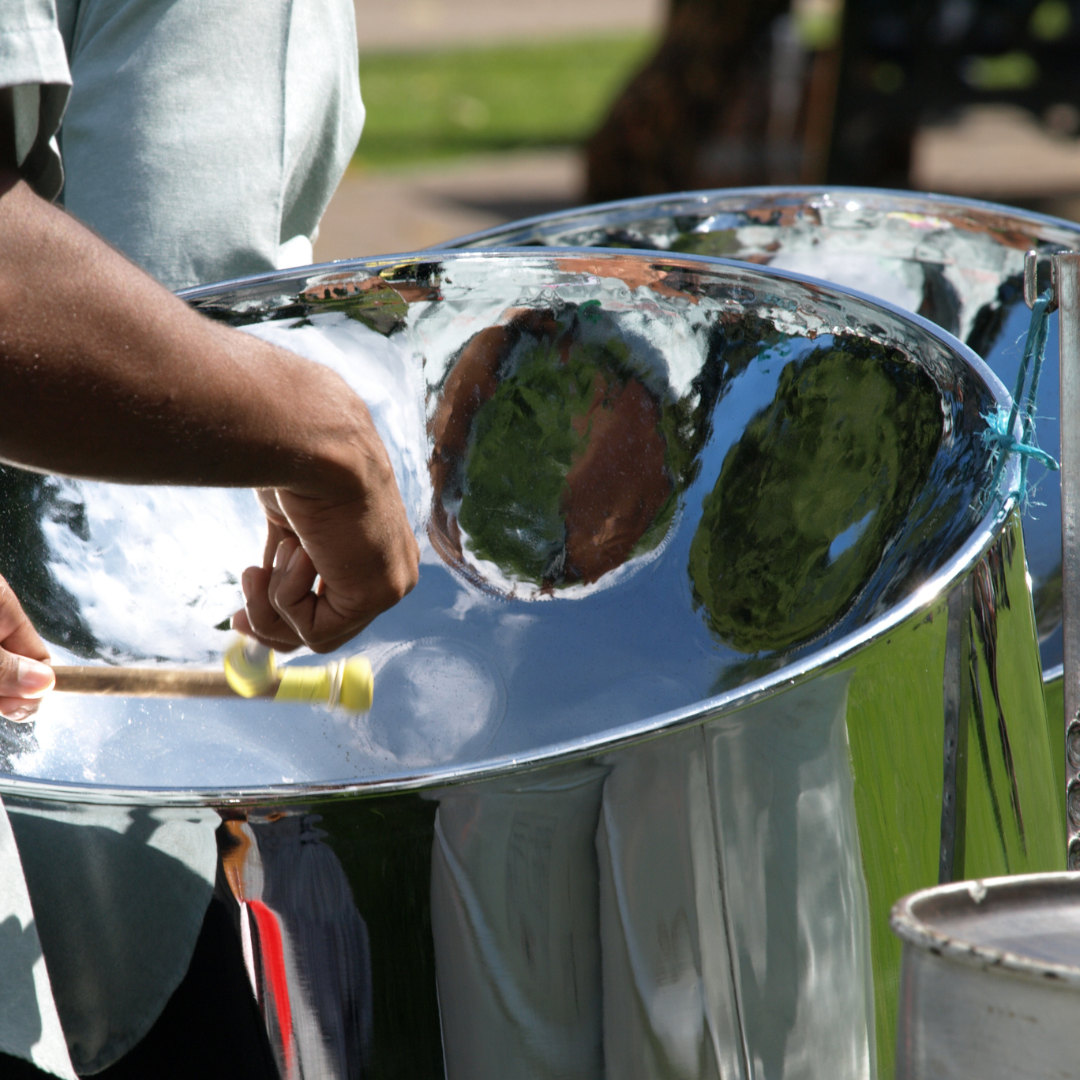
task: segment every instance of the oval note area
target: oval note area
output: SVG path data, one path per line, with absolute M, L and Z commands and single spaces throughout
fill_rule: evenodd
M 927 478 L 941 439 L 943 418 L 940 394 L 924 371 L 886 347 L 861 339 L 839 339 L 783 366 L 772 402 L 755 415 L 726 455 L 712 491 L 704 497 L 701 518 L 690 547 L 689 568 L 694 598 L 715 634 L 729 647 L 747 653 L 787 649 L 826 630 L 848 607 L 869 580 Z
M 511 317 L 505 324 L 482 329 L 466 343 L 444 386 L 432 421 L 433 542 L 443 556 L 496 590 L 521 598 L 549 595 L 575 585 L 591 585 L 631 559 L 656 549 L 667 533 L 675 507 L 678 484 L 676 402 L 671 401 L 663 374 L 597 305 L 582 304 L 555 311 L 534 310 Z

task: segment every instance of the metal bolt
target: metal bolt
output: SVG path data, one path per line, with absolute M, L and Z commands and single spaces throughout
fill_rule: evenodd
M 1074 720 L 1070 725 L 1066 736 L 1067 754 L 1071 766 L 1076 770 L 1080 770 L 1080 721 Z
M 1080 870 L 1080 838 L 1074 838 L 1070 844 L 1067 864 L 1069 871 L 1075 871 Z
M 1075 828 L 1080 829 L 1080 781 L 1074 781 L 1069 787 L 1067 795 L 1067 805 L 1069 818 Z

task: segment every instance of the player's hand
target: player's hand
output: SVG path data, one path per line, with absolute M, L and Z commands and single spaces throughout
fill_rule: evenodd
M 318 652 L 332 652 L 365 628 L 376 617 L 402 599 L 418 581 L 419 551 L 383 444 L 367 416 L 352 475 L 344 485 L 339 481 L 324 495 L 300 495 L 285 489 L 267 489 L 257 492 L 268 518 L 268 539 L 262 567 L 250 567 L 242 575 L 246 607 L 233 617 L 233 627 L 282 652 L 303 644 Z
M 55 680 L 52 669 L 48 665 L 49 655 L 43 641 L 34 629 L 9 585 L 0 576 L 0 715 L 11 721 L 21 722 L 29 720 L 39 707 L 41 697 L 53 687 Z

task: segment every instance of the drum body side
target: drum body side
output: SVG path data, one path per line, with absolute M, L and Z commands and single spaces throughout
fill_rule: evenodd
M 888 930 L 888 908 L 899 894 L 937 882 L 946 840 L 954 878 L 1060 868 L 1064 849 L 1020 532 L 1014 512 L 986 553 L 954 587 L 966 617 L 950 621 L 950 597 L 941 597 L 838 666 L 747 707 L 587 758 L 486 780 L 423 791 L 220 810 L 217 902 L 227 905 L 279 1066 L 319 1077 L 357 1074 L 468 1077 L 679 1077 L 890 1076 L 893 1068 L 901 949 Z M 949 677 L 959 678 L 963 739 L 949 795 L 957 804 L 950 835 L 943 836 L 944 748 Z M 22 817 L 18 797 L 6 796 L 13 822 Z M 62 947 L 90 951 L 85 937 Z M 274 983 L 275 955 L 285 976 Z

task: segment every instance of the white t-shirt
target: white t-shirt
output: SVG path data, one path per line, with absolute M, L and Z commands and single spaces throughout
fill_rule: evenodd
M 24 176 L 46 199 L 58 196 L 68 210 L 172 289 L 310 262 L 317 224 L 355 148 L 365 118 L 359 88 L 354 8 L 349 0 L 4 0 L 0 4 L 0 86 L 16 86 L 16 144 Z

